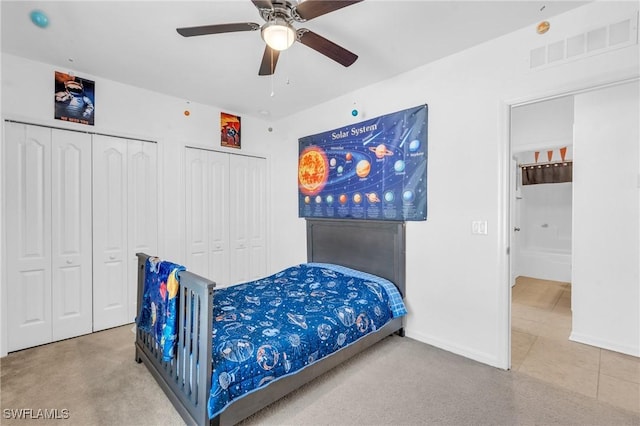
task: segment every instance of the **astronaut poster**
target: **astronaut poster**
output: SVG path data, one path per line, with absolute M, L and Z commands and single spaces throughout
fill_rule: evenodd
M 241 134 L 240 117 L 227 113 L 221 112 L 221 116 L 220 120 L 221 124 L 221 146 L 236 148 L 241 148 Z
M 427 216 L 427 127 L 428 105 L 422 105 L 344 127 L 299 139 L 298 177 L 299 199 L 299 217 L 411 221 L 425 221 Z
M 55 107 L 54 118 L 61 120 L 88 125 L 94 125 L 95 107 L 95 82 L 87 79 L 56 71 L 55 74 Z

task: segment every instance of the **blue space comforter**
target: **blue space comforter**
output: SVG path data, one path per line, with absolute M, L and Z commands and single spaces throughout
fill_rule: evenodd
M 214 290 L 213 364 L 212 386 L 208 404 L 209 417 L 213 418 L 225 409 L 228 404 L 284 376 L 289 375 L 350 344 L 366 334 L 375 331 L 392 319 L 406 314 L 404 303 L 395 285 L 384 279 L 337 265 L 309 263 L 291 267 L 264 279 Z
M 145 264 L 145 279 L 143 291 L 143 298 L 140 310 L 136 319 L 137 326 L 143 330 L 152 334 L 161 347 L 164 361 L 172 361 L 174 354 L 177 337 L 177 298 L 179 287 L 178 272 L 185 270 L 184 266 L 161 260 L 157 257 L 149 257 Z

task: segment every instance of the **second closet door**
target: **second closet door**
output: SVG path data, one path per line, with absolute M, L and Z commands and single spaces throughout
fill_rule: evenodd
M 69 338 L 92 332 L 92 273 L 91 170 L 91 136 L 83 133 L 52 129 L 52 289 L 53 341 Z
M 223 287 L 263 276 L 266 270 L 266 219 L 265 196 L 266 159 L 190 148 L 186 148 L 186 252 L 187 258 L 186 267 L 191 271 L 215 281 L 218 287 Z
M 189 270 L 213 280 L 218 287 L 229 285 L 229 231 L 228 227 L 229 217 L 229 154 L 188 148 L 186 152 L 186 199 L 187 265 Z
M 231 180 L 230 201 L 230 218 L 229 223 L 231 252 L 230 253 L 230 277 L 232 283 L 244 282 L 262 277 L 266 271 L 266 257 L 265 240 L 266 218 L 265 197 L 266 187 L 266 161 L 261 158 L 233 155 L 230 159 Z
M 156 253 L 158 220 L 157 207 L 157 164 L 156 143 L 145 142 L 101 135 L 96 135 L 94 139 L 93 152 L 93 209 L 94 231 L 94 286 L 93 293 L 94 315 L 94 331 L 134 322 L 136 314 L 136 252 Z

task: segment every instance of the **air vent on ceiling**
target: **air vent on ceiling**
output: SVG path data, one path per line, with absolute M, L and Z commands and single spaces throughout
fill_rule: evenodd
M 598 54 L 638 43 L 638 15 L 578 34 L 548 44 L 531 50 L 530 55 L 530 69 L 554 65 Z

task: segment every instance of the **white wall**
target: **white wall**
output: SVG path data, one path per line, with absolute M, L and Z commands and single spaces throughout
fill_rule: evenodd
M 640 245 L 638 237 L 640 226 L 639 194 L 640 184 L 640 107 L 640 85 L 636 82 L 577 95 L 575 99 L 576 120 L 575 124 L 574 203 L 573 277 L 572 294 L 573 324 L 571 339 L 581 342 L 633 355 L 640 356 L 640 272 L 639 267 Z
M 268 159 L 274 134 L 267 130 L 270 124 L 260 118 L 242 116 L 242 150 L 222 148 L 220 144 L 220 107 L 198 104 L 129 86 L 95 76 L 78 73 L 81 77 L 96 81 L 96 99 L 95 126 L 85 126 L 53 119 L 54 71 L 69 72 L 51 65 L 31 61 L 11 55 L 2 54 L 2 118 L 57 127 L 158 141 L 159 175 L 159 202 L 161 206 L 159 213 L 160 232 L 159 239 L 159 256 L 181 263 L 185 262 L 184 173 L 184 145 L 194 146 L 240 154 L 262 156 Z M 0 308 L 1 327 L 0 356 L 6 353 L 6 311 L 3 304 Z M 6 285 L 5 275 L 1 275 L 2 302 L 6 303 L 4 290 Z M 189 116 L 184 115 L 185 110 L 191 111 Z M 230 114 L 235 111 L 224 110 Z
M 520 211 L 518 249 L 511 251 L 517 256 L 515 267 L 515 275 L 564 282 L 571 282 L 572 209 L 572 182 L 563 183 L 528 185 L 522 187 L 520 193 L 521 198 L 515 201 L 520 203 Z
M 551 20 L 553 30 L 541 37 L 530 27 L 326 103 L 287 118 L 282 124 L 288 130 L 278 159 L 273 160 L 273 215 L 282 219 L 273 225 L 273 232 L 282 247 L 296 247 L 300 249 L 274 252 L 274 267 L 304 260 L 305 221 L 297 218 L 297 203 L 295 182 L 298 138 L 342 126 L 356 121 L 349 115 L 355 101 L 362 113 L 358 121 L 425 103 L 429 104 L 428 191 L 428 218 L 426 222 L 409 222 L 407 228 L 407 302 L 409 313 L 405 327 L 408 336 L 503 369 L 509 366 L 509 308 L 510 292 L 506 251 L 508 239 L 508 117 L 509 105 L 638 75 L 639 67 L 637 45 L 533 71 L 528 66 L 529 52 L 540 45 L 631 16 L 639 10 L 636 2 L 611 5 L 604 3 L 591 4 Z M 487 220 L 489 233 L 485 236 L 471 235 L 472 220 Z
M 531 151 L 541 151 L 539 161 L 547 161 L 547 156 L 543 149 L 572 145 L 573 136 L 573 96 L 564 96 L 551 100 L 514 107 L 511 112 L 511 139 L 512 151 L 516 152 Z M 553 160 L 557 162 L 561 158 L 556 150 Z M 527 162 L 534 162 L 534 158 L 521 158 Z
M 562 183 L 534 185 L 527 185 L 522 188 L 523 200 L 526 204 L 523 214 L 523 246 L 536 250 L 545 250 L 570 253 L 571 243 L 572 182 Z

